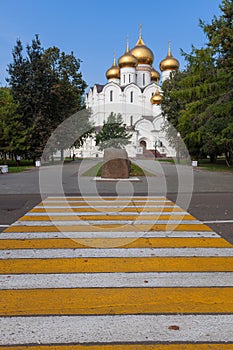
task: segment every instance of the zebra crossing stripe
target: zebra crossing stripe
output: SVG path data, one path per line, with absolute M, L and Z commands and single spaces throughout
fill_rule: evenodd
M 45 207 L 47 208 L 37 206 L 28 212 L 29 213 L 45 213 L 43 212 L 50 213 L 70 213 L 68 212 L 74 213 L 78 212 L 79 213 L 105 213 L 106 211 L 110 213 L 118 213 L 120 212 L 121 214 L 125 212 L 140 213 L 152 213 L 159 214 L 164 212 L 169 214 L 176 213 L 181 214 L 185 213 L 182 208 L 176 207 L 163 207 L 157 208 L 145 206 L 145 207 L 141 206 L 140 208 L 135 206 L 119 208 L 118 206 L 114 207 L 112 206 L 107 208 L 104 206 L 100 208 L 91 207 L 87 207 L 81 211 L 79 210 L 82 208 L 77 208 L 75 207 L 71 208 L 70 206 L 60 207 L 52 206 L 54 207 Z
M 23 218 L 28 216 L 32 217 L 39 216 L 58 216 L 62 217 L 66 216 L 68 217 L 73 216 L 71 217 L 90 216 L 94 216 L 92 215 L 99 216 L 110 216 L 110 215 L 114 216 L 118 216 L 119 214 L 122 216 L 133 216 L 138 217 L 140 214 L 140 218 L 142 216 L 148 217 L 146 216 L 168 216 L 169 218 L 175 216 L 182 216 L 186 215 L 186 217 L 191 217 L 195 219 L 192 215 L 190 215 L 183 211 L 184 212 L 177 212 L 171 211 L 168 213 L 159 212 L 159 211 L 151 213 L 152 212 L 147 212 L 143 211 L 142 213 L 125 211 L 123 212 L 111 212 L 111 214 L 107 213 L 107 215 L 105 211 L 98 212 L 98 211 L 87 212 L 77 211 L 76 212 L 72 211 L 63 213 L 57 212 L 56 211 L 52 212 L 51 211 L 45 214 L 43 213 L 45 212 L 35 212 L 35 210 L 32 210 L 25 214 Z
M 114 220 L 118 220 L 122 221 L 123 218 L 125 220 L 123 221 L 128 221 L 139 220 L 146 221 L 151 220 L 155 222 L 159 220 L 164 221 L 164 220 L 169 221 L 182 221 L 193 220 L 197 221 L 190 215 L 158 215 L 160 216 L 154 215 L 124 215 L 122 218 L 122 215 L 86 215 L 72 215 L 74 216 L 68 215 L 62 215 L 64 216 L 59 215 L 55 215 L 49 214 L 51 215 L 42 215 L 38 216 L 32 215 L 26 215 L 21 218 L 19 222 L 19 223 L 23 223 L 25 221 L 56 221 L 67 221 L 69 225 L 69 221 L 91 220 L 95 220 L 99 221 L 101 218 L 101 221 L 106 220 L 110 221 Z
M 141 257 L 145 257 L 149 258 L 153 256 L 162 257 L 190 257 L 194 256 L 197 257 L 204 256 L 202 257 L 210 256 L 229 257 L 233 257 L 233 248 L 125 248 L 103 248 L 88 248 L 80 250 L 81 249 L 39 249 L 41 250 L 29 249 L 3 250 L 1 253 L 2 259 L 33 259 L 38 257 L 38 256 L 42 259 L 69 258 L 78 258 L 82 257 L 89 258 L 116 258 Z
M 125 248 L 171 248 L 169 247 L 178 248 L 199 248 L 229 248 L 233 246 L 230 243 L 221 238 L 213 238 L 209 239 L 203 238 L 164 238 L 156 238 L 152 237 L 146 238 L 137 238 L 133 239 L 132 237 L 126 238 L 80 238 L 76 239 L 64 238 L 50 238 L 46 239 L 42 238 L 30 239 L 1 239 L 1 249 L 66 249 L 74 249 L 81 248 L 86 249 L 91 247 L 108 248 L 114 247 Z
M 132 197 L 126 196 L 98 196 L 100 197 L 94 196 L 82 196 L 84 197 L 78 196 L 61 196 L 63 197 L 55 196 L 50 196 L 45 199 L 45 201 L 58 201 L 60 200 L 65 201 L 69 200 L 76 201 L 95 201 L 93 202 L 99 201 L 103 201 L 101 202 L 108 201 L 121 201 L 119 200 L 128 201 L 133 201 L 142 200 L 143 202 L 152 201 L 158 201 L 156 200 L 163 201 L 169 201 L 166 197 L 162 196 L 152 196 L 148 197 L 142 196 L 130 196 Z
M 122 343 L 124 344 L 118 344 L 108 345 L 104 344 L 98 345 L 55 345 L 57 346 L 51 345 L 19 346 L 7 347 L 8 350 L 25 350 L 23 349 L 32 350 L 91 350 L 232 350 L 232 344 L 220 343 L 214 343 L 216 344 L 210 343 L 192 344 L 188 343 L 184 344 L 185 343 L 173 344 L 157 344 L 153 345 L 144 343 L 144 344 L 135 343 L 137 344 Z
M 178 288 L 155 288 L 89 288 L 75 289 L 71 288 L 67 289 L 35 289 L 13 290 L 0 290 L 0 316 L 41 315 L 101 315 L 112 314 L 116 315 L 127 314 L 166 314 L 170 313 L 189 314 L 216 314 L 233 313 L 233 288 L 229 287 L 221 288 L 216 287 L 208 288 L 204 287 L 200 288 Z
M 15 239 L 20 240 L 43 239 L 59 238 L 82 239 L 103 238 L 107 239 L 112 237 L 113 238 L 130 238 L 134 239 L 142 237 L 147 238 L 210 238 L 208 239 L 217 238 L 221 238 L 218 234 L 212 231 L 191 231 L 193 232 L 185 231 L 148 231 L 150 232 L 142 231 L 135 231 L 123 232 L 125 231 L 116 231 L 112 232 L 106 231 L 102 231 L 94 232 L 96 231 L 82 232 L 65 232 L 65 234 L 61 232 L 13 232 L 9 233 L 3 232 L 0 235 L 0 240 L 13 240 Z
M 2 332 L 0 340 L 0 345 L 8 344 L 11 341 L 10 345 L 25 344 L 36 344 L 43 341 L 43 345 L 50 344 L 54 346 L 62 344 L 72 345 L 78 344 L 88 349 L 88 347 L 95 344 L 98 350 L 103 348 L 101 344 L 109 346 L 117 345 L 123 343 L 127 347 L 127 343 L 132 343 L 134 350 L 137 350 L 137 343 L 141 344 L 145 346 L 160 342 L 152 346 L 162 346 L 162 350 L 167 349 L 168 343 L 173 342 L 176 350 L 182 349 L 182 345 L 188 347 L 185 349 L 195 349 L 195 346 L 199 346 L 198 350 L 211 349 L 212 343 L 219 343 L 214 349 L 220 350 L 224 349 L 232 349 L 232 335 L 233 320 L 231 315 L 223 314 L 218 315 L 114 315 L 92 316 L 64 316 L 60 315 L 54 316 L 28 317 L 3 317 L 1 320 L 2 328 Z M 189 344 L 193 342 L 198 342 L 202 344 Z M 224 346 L 231 345 L 230 348 Z M 224 344 L 228 341 L 230 344 Z M 207 343 L 206 346 L 201 343 Z
M 0 259 L 0 274 L 55 273 L 75 273 L 79 272 L 83 273 L 122 272 L 187 272 L 233 272 L 233 257 L 164 257 L 120 258 L 64 258 L 40 259 L 38 254 L 38 258 L 30 259 Z
M 94 222 L 90 223 L 86 222 L 86 225 L 56 225 L 58 226 L 50 225 L 39 225 L 39 221 L 38 224 L 32 225 L 13 225 L 8 228 L 4 231 L 9 233 L 14 232 L 83 232 L 98 231 L 102 232 L 104 231 L 111 232 L 118 231 L 123 229 L 126 232 L 131 231 L 212 231 L 210 228 L 200 223 L 196 224 L 181 224 L 183 223 L 175 224 L 136 224 L 132 223 L 131 225 L 127 223 L 125 224 L 98 224 Z
M 154 272 L 132 273 L 119 273 L 78 273 L 56 274 L 44 274 L 4 275 L 0 275 L 0 289 L 35 289 L 66 288 L 101 288 L 130 288 L 172 287 L 233 287 L 233 273 L 231 272 L 177 272 Z

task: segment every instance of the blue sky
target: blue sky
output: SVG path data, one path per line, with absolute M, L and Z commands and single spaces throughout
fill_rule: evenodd
M 127 34 L 129 38 L 129 42 L 131 49 L 135 44 L 138 37 L 140 23 L 142 23 L 143 39 L 147 46 L 151 48 L 155 56 L 154 66 L 157 70 L 160 62 L 167 54 L 168 41 L 171 40 L 171 49 L 173 56 L 179 60 L 182 68 L 184 67 L 184 61 L 180 54 L 181 47 L 185 52 L 190 52 L 192 44 L 199 48 L 205 44 L 206 39 L 199 25 L 199 19 L 203 19 L 206 23 L 210 23 L 214 15 L 220 16 L 219 4 L 222 0 L 156 0 L 150 1 L 132 0 L 85 0 L 0 0 L 0 86 L 5 86 L 6 69 L 8 64 L 12 61 L 12 49 L 18 37 L 25 44 L 30 43 L 35 34 L 39 34 L 43 47 L 56 46 L 67 53 L 73 51 L 76 57 L 82 59 L 81 71 L 86 82 L 90 86 L 96 83 L 106 83 L 105 72 L 112 64 L 114 50 L 118 58 L 124 53 Z

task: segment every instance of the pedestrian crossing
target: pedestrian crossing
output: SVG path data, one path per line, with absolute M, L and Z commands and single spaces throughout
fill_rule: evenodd
M 0 234 L 0 348 L 11 349 L 52 350 L 56 349 L 103 350 L 143 349 L 150 350 L 208 350 L 229 350 L 233 348 L 233 249 L 232 245 L 184 210 L 163 196 L 105 197 L 52 197 L 47 198 Z

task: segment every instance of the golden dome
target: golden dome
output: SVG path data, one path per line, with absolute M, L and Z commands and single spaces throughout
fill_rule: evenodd
M 159 82 L 160 78 L 160 73 L 153 68 L 155 67 L 152 67 L 151 74 L 151 81 Z
M 160 69 L 162 72 L 168 70 L 178 70 L 179 68 L 179 64 L 178 60 L 173 57 L 171 53 L 170 46 L 170 44 L 169 44 L 167 57 L 160 62 Z
M 158 87 L 155 92 L 152 96 L 150 100 L 150 102 L 154 105 L 156 105 L 161 104 L 162 98 L 162 97 L 159 92 Z
M 140 35 L 135 47 L 131 50 L 131 54 L 137 58 L 138 62 L 138 64 L 145 64 L 152 65 L 154 58 L 153 52 L 147 47 L 143 41 L 141 34 Z
M 126 50 L 125 54 L 120 57 L 118 61 L 118 64 L 120 68 L 131 67 L 136 67 L 138 63 L 137 58 L 131 54 L 130 49 L 129 51 L 128 41 L 127 43 Z
M 109 68 L 106 73 L 106 77 L 108 80 L 113 79 L 120 79 L 120 70 L 116 63 L 116 60 L 114 56 L 114 61 L 112 67 Z

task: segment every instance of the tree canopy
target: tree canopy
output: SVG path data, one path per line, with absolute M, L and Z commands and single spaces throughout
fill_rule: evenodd
M 131 142 L 128 140 L 130 139 L 132 135 L 127 132 L 121 116 L 120 114 L 116 115 L 116 114 L 112 112 L 109 116 L 106 123 L 105 121 L 102 128 L 96 135 L 96 145 L 98 145 L 100 150 L 104 150 L 106 148 L 122 148 Z
M 21 123 L 21 117 L 16 111 L 17 109 L 17 105 L 14 101 L 9 89 L 7 88 L 0 88 L 0 152 L 3 159 L 6 153 L 10 153 L 21 154 L 21 152 L 27 149 L 27 146 L 25 146 L 25 138 L 26 134 Z
M 32 157 L 40 157 L 42 153 L 47 141 L 53 132 L 64 120 L 84 107 L 83 98 L 83 94 L 87 85 L 83 79 L 80 71 L 80 59 L 75 58 L 73 53 L 68 54 L 61 52 L 59 48 L 55 47 L 51 47 L 47 49 L 43 49 L 38 35 L 36 35 L 31 44 L 26 46 L 26 54 L 24 57 L 24 49 L 21 41 L 17 40 L 16 45 L 13 50 L 13 61 L 8 67 L 9 76 L 8 81 L 9 86 L 13 99 L 16 104 L 16 114 L 20 116 L 20 123 L 26 134 L 25 138 L 25 142 Z M 64 144 L 58 141 L 54 150 L 59 149 L 59 145 Z
M 233 33 L 232 29 L 233 13 L 233 0 L 223 0 L 220 6 L 222 13 L 219 19 L 215 16 L 210 24 L 206 24 L 200 19 L 200 25 L 207 37 L 207 45 L 203 48 L 196 48 L 193 46 L 189 54 L 182 52 L 185 58 L 187 64 L 185 70 L 176 74 L 169 80 L 164 82 L 163 86 L 164 96 L 162 104 L 163 113 L 166 118 L 180 133 L 191 155 L 198 158 L 209 155 L 212 162 L 218 155 L 225 154 L 227 163 L 233 165 L 233 53 Z M 168 122 L 165 127 L 172 144 L 174 137 Z

